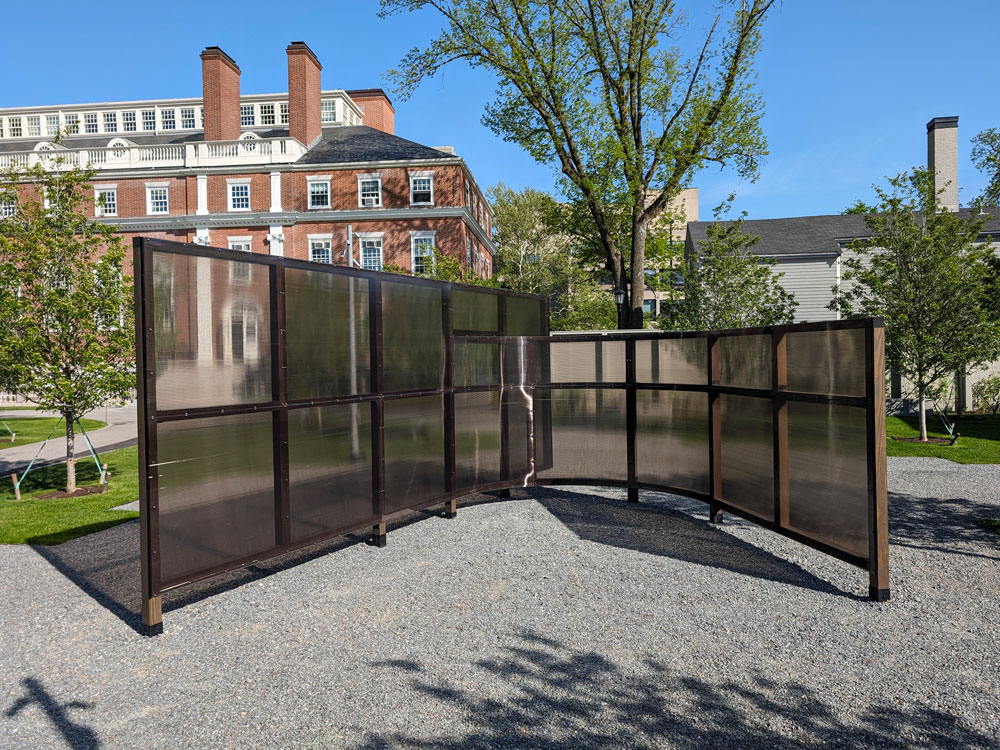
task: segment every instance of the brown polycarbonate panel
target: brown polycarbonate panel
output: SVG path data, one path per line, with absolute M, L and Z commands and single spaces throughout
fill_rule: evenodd
M 456 489 L 465 489 L 500 481 L 500 444 L 501 438 L 500 391 L 458 393 L 454 395 L 455 411 L 456 472 Z
M 252 413 L 161 423 L 157 428 L 158 463 L 154 465 L 159 497 L 160 568 L 163 582 L 174 581 L 275 547 L 275 493 L 273 459 L 273 419 L 271 413 Z
M 639 389 L 636 393 L 637 428 L 636 437 L 636 473 L 638 481 L 685 489 L 707 494 L 710 490 L 709 475 L 709 450 L 708 395 L 704 393 Z
M 369 305 L 368 280 L 316 271 L 285 269 L 286 337 L 289 399 L 294 400 L 366 393 L 370 391 Z
M 506 301 L 507 307 L 507 335 L 514 336 L 536 336 L 545 334 L 542 313 L 542 306 L 537 299 L 514 297 L 508 297 Z
M 242 262 L 154 252 L 152 256 L 156 390 L 157 410 L 268 402 L 272 400 L 271 366 L 269 269 L 264 266 Z
M 532 411 L 532 403 L 533 395 L 529 389 L 504 391 L 502 396 L 507 418 L 506 442 L 508 477 L 511 481 L 524 485 L 528 483 L 532 469 L 532 442 L 535 450 L 535 455 L 541 466 L 550 466 L 549 451 L 551 441 L 546 439 L 547 422 L 543 420 L 539 421 Z M 534 440 L 529 434 L 534 427 Z M 528 424 L 535 416 L 534 424 Z
M 389 513 L 417 504 L 424 500 L 441 495 L 445 492 L 445 457 L 443 420 L 444 400 L 442 396 L 417 397 L 385 400 L 384 406 L 385 482 L 385 510 Z
M 810 393 L 864 397 L 866 393 L 865 380 L 865 330 L 861 328 L 841 330 L 786 333 L 787 390 Z
M 720 385 L 727 386 L 749 388 L 770 389 L 772 385 L 771 368 L 771 338 L 769 334 L 737 335 L 723 336 L 719 338 L 720 376 Z
M 547 353 L 547 346 L 540 342 L 535 342 L 524 337 L 503 343 L 503 384 L 511 386 L 529 385 L 536 381 L 535 371 L 539 370 L 541 364 L 533 364 L 533 358 L 536 349 L 541 348 L 542 353 Z M 542 370 L 547 372 L 547 364 Z
M 774 520 L 772 404 L 771 399 L 726 395 L 721 395 L 721 439 L 722 499 L 768 520 Z
M 535 410 L 551 406 L 552 466 L 538 472 L 541 479 L 585 478 L 623 480 L 627 479 L 626 404 L 626 390 L 596 388 L 592 389 L 535 389 Z
M 467 342 L 456 338 L 454 345 L 454 386 L 459 387 L 482 385 L 500 385 L 500 344 L 496 343 Z
M 837 405 L 787 402 L 789 458 L 789 527 L 807 536 L 863 558 L 868 558 L 869 511 L 866 412 L 865 408 Z
M 383 350 L 384 386 L 386 392 L 442 388 L 444 376 L 444 339 L 442 327 L 442 295 L 439 287 L 397 282 L 382 282 Z
M 372 487 L 371 403 L 351 404 L 289 410 L 288 416 L 288 434 L 291 536 L 294 541 L 316 536 L 370 519 L 375 514 Z
M 704 384 L 708 383 L 707 362 L 707 338 L 674 338 L 676 339 L 636 340 L 636 380 L 641 383 Z
M 462 330 L 490 332 L 499 332 L 499 296 L 494 294 L 472 292 L 458 289 L 454 289 L 452 293 L 453 321 L 453 330 Z
M 540 377 L 539 382 L 563 383 L 586 382 L 625 382 L 625 341 L 554 341 L 552 342 L 539 342 L 536 351 L 536 361 L 543 362 L 545 357 L 538 353 L 547 349 L 548 354 L 549 372 L 548 380 Z

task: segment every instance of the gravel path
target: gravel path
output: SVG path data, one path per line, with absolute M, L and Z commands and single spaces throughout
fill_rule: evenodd
M 165 635 L 147 640 L 136 634 L 137 526 L 133 522 L 58 547 L 0 547 L 0 747 L 327 748 L 669 748 L 995 748 L 1000 747 L 1000 537 L 973 526 L 973 519 L 1000 515 L 1000 466 L 962 466 L 938 459 L 890 459 L 893 602 L 878 606 L 866 602 L 867 576 L 856 569 L 728 516 L 722 529 L 708 525 L 703 504 L 645 491 L 639 506 L 625 504 L 621 490 L 535 489 L 507 502 L 472 498 L 452 521 L 428 514 L 390 530 L 388 548 L 375 550 L 349 537 L 294 561 L 271 562 L 166 602 Z

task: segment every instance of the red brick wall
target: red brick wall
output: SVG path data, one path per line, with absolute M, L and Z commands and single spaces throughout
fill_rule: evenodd
M 241 132 L 240 115 L 240 68 L 218 48 L 208 48 L 201 53 L 203 78 L 204 120 L 204 137 L 205 141 L 220 140 L 234 140 L 239 138 Z
M 378 89 L 373 90 L 353 91 L 347 92 L 351 99 L 364 110 L 362 124 L 390 134 L 394 134 L 394 109 L 384 92 Z
M 282 173 L 282 205 L 284 210 L 304 211 L 308 209 L 307 178 L 315 176 L 331 176 L 331 206 L 335 209 L 359 209 L 358 190 L 358 174 L 380 174 L 382 178 L 382 208 L 410 208 L 410 181 L 409 176 L 411 171 L 432 171 L 434 175 L 434 206 L 457 207 L 464 205 L 464 179 L 462 169 L 457 166 L 438 166 L 429 168 L 409 168 L 341 170 L 329 171 Z
M 236 175 L 208 175 L 207 180 L 208 213 L 229 213 L 228 190 L 228 180 L 249 177 L 251 181 L 250 198 L 252 211 L 265 212 L 269 210 L 270 204 L 270 178 L 268 173 L 257 173 L 259 174 Z M 192 214 L 197 210 L 196 192 L 195 199 L 192 205 Z
M 311 144 L 321 133 L 321 64 L 306 44 L 296 42 L 287 47 L 289 108 L 289 134 L 305 145 Z

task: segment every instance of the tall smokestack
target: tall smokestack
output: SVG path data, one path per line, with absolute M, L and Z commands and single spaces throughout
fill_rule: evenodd
M 201 54 L 203 77 L 204 135 L 205 141 L 226 140 L 237 140 L 241 133 L 240 102 L 240 79 L 241 71 L 233 59 L 217 46 L 207 47 Z
M 310 146 L 321 134 L 321 74 L 322 66 L 311 49 L 303 41 L 293 41 L 286 49 L 288 64 L 289 135 L 297 139 L 306 146 Z
M 953 117 L 936 117 L 927 123 L 928 153 L 927 161 L 928 169 L 935 173 L 935 189 L 942 209 L 955 212 L 959 207 L 958 172 L 958 116 Z

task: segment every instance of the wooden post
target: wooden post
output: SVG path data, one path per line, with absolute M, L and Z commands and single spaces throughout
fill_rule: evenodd
M 890 588 L 888 554 L 888 517 L 886 451 L 886 406 L 884 382 L 885 362 L 885 333 L 883 319 L 877 318 L 871 321 L 866 329 L 867 389 L 870 413 L 868 429 L 870 512 L 869 551 L 869 569 L 870 577 L 869 600 L 877 602 L 889 601 L 891 595 Z
M 386 522 L 381 522 L 373 526 L 372 540 L 368 544 L 380 548 L 386 547 Z
M 457 498 L 452 498 L 445 502 L 444 517 L 450 519 L 454 519 L 457 515 Z
M 18 478 L 16 473 L 12 475 L 12 479 L 14 487 L 15 498 L 16 502 L 21 500 L 21 496 L 20 491 L 18 485 Z

